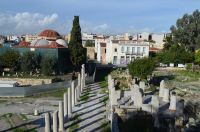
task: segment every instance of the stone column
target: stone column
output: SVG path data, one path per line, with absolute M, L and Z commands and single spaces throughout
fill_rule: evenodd
M 82 81 L 82 75 L 80 78 L 80 95 L 82 92 L 82 86 L 83 88 Z
M 169 109 L 172 110 L 176 110 L 176 95 L 172 94 L 171 93 L 170 104 Z
M 72 81 L 71 85 L 72 95 L 72 107 L 76 106 L 75 105 L 75 88 L 74 83 L 76 82 Z
M 143 91 L 144 93 L 145 89 L 145 82 L 144 81 L 140 81 L 139 84 L 139 89 L 140 87 Z
M 159 96 L 160 97 L 164 97 L 164 88 L 166 87 L 165 82 L 163 79 L 160 83 Z
M 169 102 L 169 89 L 165 88 L 164 88 L 163 92 L 164 90 L 164 94 L 163 101 L 165 102 Z
M 83 84 L 82 90 L 85 86 L 85 66 L 86 65 L 82 64 L 81 75 L 82 73 L 82 86 Z
M 71 88 L 68 88 L 68 118 L 70 118 L 72 113 L 72 108 L 71 95 Z
M 63 132 L 64 130 L 64 121 L 63 116 L 64 118 L 63 109 L 63 102 L 61 101 L 59 101 L 59 131 Z
M 78 77 L 78 99 L 81 93 L 80 90 L 81 92 L 81 76 L 79 72 Z
M 159 101 L 158 96 L 154 95 L 152 95 L 151 101 L 152 109 L 152 113 L 157 113 L 158 111 L 159 105 Z
M 39 114 L 38 110 L 36 108 L 34 111 L 34 116 L 38 116 Z
M 134 77 L 132 80 L 132 85 L 136 84 L 136 79 Z
M 67 119 L 68 113 L 68 104 L 67 99 L 68 95 L 67 97 L 67 93 L 68 92 L 64 93 L 63 97 L 64 95 L 64 118 Z
M 50 118 L 49 113 L 46 113 L 45 116 L 45 132 L 50 132 Z
M 78 91 L 77 93 L 78 88 L 77 90 L 78 87 L 75 87 L 75 95 L 74 99 L 75 98 L 74 102 L 75 106 L 77 102 L 77 95 Z
M 58 121 L 58 111 L 54 111 L 53 116 L 53 132 L 58 132 L 58 123 L 57 125 Z

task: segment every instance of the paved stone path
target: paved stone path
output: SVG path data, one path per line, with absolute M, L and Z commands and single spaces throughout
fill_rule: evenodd
M 102 124 L 105 123 L 106 119 L 106 108 L 105 103 L 106 102 L 102 101 L 108 95 L 104 94 L 101 94 L 101 89 L 98 84 L 99 83 L 95 83 L 87 85 L 82 94 L 86 93 L 88 88 L 89 93 L 88 91 L 89 100 L 79 102 L 77 106 L 73 108 L 73 115 L 78 115 L 79 119 L 75 121 L 74 120 L 70 121 L 67 126 L 68 130 L 66 131 L 71 131 L 69 127 L 73 127 L 73 125 L 77 125 L 78 123 L 78 127 L 74 130 L 72 131 L 81 132 L 95 132 L 102 131 Z

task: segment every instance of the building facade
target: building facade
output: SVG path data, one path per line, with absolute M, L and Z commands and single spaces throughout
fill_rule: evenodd
M 37 39 L 37 35 L 25 35 L 25 41 L 30 43 L 35 40 Z
M 106 63 L 108 64 L 110 63 L 114 65 L 120 65 L 125 66 L 136 59 L 141 58 L 148 57 L 149 55 L 149 44 L 148 42 L 140 41 L 135 41 L 115 40 L 110 40 L 110 41 L 106 46 Z

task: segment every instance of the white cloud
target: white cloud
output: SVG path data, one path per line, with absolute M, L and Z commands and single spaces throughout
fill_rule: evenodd
M 101 33 L 99 34 L 104 33 L 108 32 L 108 31 L 110 27 L 109 28 L 108 24 L 105 23 L 97 25 L 91 22 L 83 20 L 81 20 L 80 25 L 81 23 L 81 27 L 83 32 L 96 33 Z
M 47 16 L 43 18 L 43 19 L 38 21 L 40 25 L 46 25 L 54 23 L 57 19 L 58 17 L 58 15 L 54 13 L 55 14 L 50 15 L 52 16 Z
M 48 26 L 50 26 L 56 22 L 58 18 L 58 15 L 54 13 L 54 14 L 49 15 L 39 14 L 41 13 L 37 13 L 21 12 L 23 13 L 18 13 L 13 15 L 13 14 L 4 13 L 0 13 L 0 24 L 1 34 L 11 34 L 9 33 L 15 34 L 32 33 L 36 33 L 44 28 Z
M 137 28 L 134 26 L 130 26 L 129 28 L 131 29 L 127 30 L 132 33 L 145 32 L 153 32 L 155 30 L 152 28 L 147 27 L 143 28 Z
M 108 26 L 107 24 L 101 24 L 103 25 L 99 25 L 95 27 L 94 26 L 94 30 L 98 30 L 96 31 L 101 30 L 105 30 L 109 27 Z

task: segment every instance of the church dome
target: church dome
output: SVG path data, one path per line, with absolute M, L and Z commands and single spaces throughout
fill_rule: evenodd
M 63 47 L 67 47 L 67 44 L 65 40 L 61 39 L 57 39 L 56 42 L 57 43 L 60 45 L 65 46 Z
M 41 39 L 33 41 L 32 42 L 30 46 L 37 47 L 41 46 L 45 46 L 49 44 L 49 41 L 44 39 Z
M 57 32 L 53 30 L 48 29 L 46 30 L 45 30 L 39 33 L 38 36 L 39 37 L 52 38 L 60 38 L 60 34 Z

